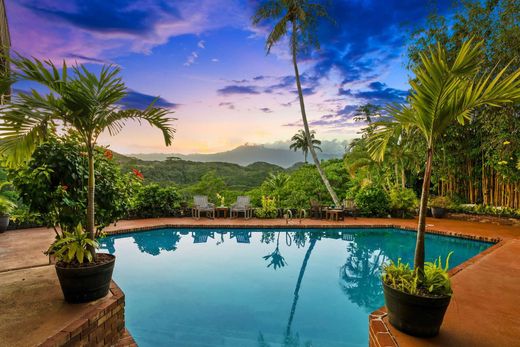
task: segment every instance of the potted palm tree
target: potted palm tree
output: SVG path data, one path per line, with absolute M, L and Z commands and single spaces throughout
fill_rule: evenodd
M 425 236 L 427 205 L 430 188 L 434 147 L 449 126 L 456 121 L 462 124 L 471 120 L 471 114 L 476 108 L 485 106 L 496 107 L 520 101 L 520 69 L 506 77 L 507 67 L 497 72 L 482 71 L 480 57 L 482 42 L 476 43 L 471 39 L 462 44 L 460 50 L 450 60 L 445 49 L 439 44 L 420 54 L 421 64 L 414 70 L 415 78 L 411 83 L 411 89 L 407 104 L 388 107 L 387 111 L 393 117 L 372 124 L 373 130 L 370 136 L 369 150 L 373 159 L 382 160 L 388 143 L 396 136 L 405 136 L 411 133 L 420 134 L 424 140 L 427 148 L 422 191 L 419 209 L 419 217 L 413 270 L 399 262 L 384 267 L 383 282 L 386 303 L 391 324 L 402 331 L 419 336 L 432 336 L 438 333 L 451 293 L 446 267 L 442 268 L 440 262 L 425 264 Z
M 170 145 L 173 138 L 174 129 L 170 125 L 169 110 L 155 107 L 153 102 L 145 110 L 125 109 L 120 106 L 121 101 L 128 93 L 120 74 L 120 68 L 111 66 L 103 66 L 98 74 L 94 74 L 82 65 L 76 65 L 69 69 L 65 62 L 60 69 L 50 61 L 41 61 L 18 56 L 10 62 L 16 67 L 12 80 L 35 82 L 49 90 L 50 94 L 44 95 L 34 89 L 27 93 L 21 92 L 1 108 L 3 122 L 0 126 L 0 153 L 5 156 L 9 165 L 17 165 L 28 159 L 36 147 L 43 142 L 51 134 L 58 136 L 58 126 L 73 130 L 81 140 L 88 163 L 86 226 L 77 225 L 73 230 L 63 230 L 48 251 L 57 258 L 56 268 L 67 302 L 82 302 L 94 300 L 107 294 L 114 262 L 113 256 L 96 254 L 98 230 L 95 225 L 95 196 L 94 155 L 98 138 L 105 130 L 112 135 L 120 131 L 127 120 L 145 121 L 162 132 L 166 145 Z

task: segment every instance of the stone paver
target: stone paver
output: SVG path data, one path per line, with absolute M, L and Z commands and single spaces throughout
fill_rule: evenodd
M 89 311 L 91 307 L 109 299 L 110 293 L 105 298 L 86 304 L 68 304 L 64 301 L 54 266 L 43 266 L 0 273 L 0 346 L 21 347 L 37 345 L 57 333 L 71 322 Z

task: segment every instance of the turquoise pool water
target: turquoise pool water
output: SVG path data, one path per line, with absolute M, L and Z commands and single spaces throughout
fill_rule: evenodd
M 295 346 L 367 346 L 368 337 L 367 314 L 384 304 L 379 277 L 381 264 L 389 258 L 402 257 L 404 261 L 412 262 L 416 233 L 390 229 L 314 229 L 310 230 L 240 229 L 159 229 L 108 237 L 102 241 L 102 248 L 117 256 L 114 278 L 126 295 L 126 324 L 139 346 L 237 346 L 242 347 Z M 427 258 L 431 260 L 454 251 L 450 266 L 455 266 L 489 247 L 487 243 L 427 234 Z

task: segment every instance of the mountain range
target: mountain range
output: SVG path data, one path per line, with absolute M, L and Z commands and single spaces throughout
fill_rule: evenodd
M 127 156 L 136 158 L 147 161 L 164 161 L 172 157 L 188 161 L 203 162 L 221 162 L 237 164 L 242 166 L 246 166 L 258 162 L 263 162 L 279 166 L 284 168 L 288 168 L 299 162 L 302 162 L 304 158 L 301 151 L 295 152 L 288 149 L 267 147 L 263 145 L 250 145 L 246 144 L 235 148 L 231 150 L 212 154 L 192 154 L 162 153 L 150 153 L 124 154 Z M 324 159 L 341 158 L 343 153 L 337 152 L 318 152 L 319 158 Z M 311 159 L 309 154 L 309 161 Z

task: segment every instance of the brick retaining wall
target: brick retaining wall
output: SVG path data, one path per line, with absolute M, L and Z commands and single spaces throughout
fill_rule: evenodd
M 98 304 L 93 305 L 89 311 L 79 318 L 72 322 L 66 327 L 39 345 L 41 347 L 76 346 L 111 346 L 116 344 L 124 334 L 125 330 L 124 310 L 125 302 L 124 294 L 120 288 L 112 281 L 110 288 L 111 296 L 100 300 Z

